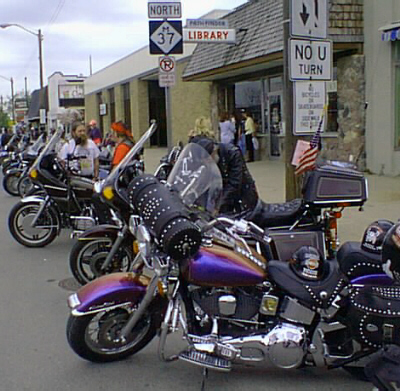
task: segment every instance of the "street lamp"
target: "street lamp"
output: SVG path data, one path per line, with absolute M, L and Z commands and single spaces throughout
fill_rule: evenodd
M 12 113 L 13 121 L 15 121 L 15 114 L 14 97 L 14 83 L 13 78 L 8 78 L 0 75 L 0 77 L 10 82 L 11 84 L 11 90 L 12 108 Z
M 40 83 L 40 87 L 42 90 L 43 86 L 43 65 L 42 50 L 42 46 L 43 36 L 40 29 L 36 32 L 26 28 L 24 26 L 17 24 L 0 24 L 0 28 L 4 29 L 10 27 L 14 26 L 19 28 L 31 34 L 36 36 L 38 38 L 39 48 L 39 63 Z

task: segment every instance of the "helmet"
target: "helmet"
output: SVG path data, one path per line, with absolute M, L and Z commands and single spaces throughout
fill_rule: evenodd
M 362 239 L 361 248 L 366 251 L 371 253 L 380 254 L 382 250 L 382 246 L 385 236 L 388 231 L 394 224 L 394 223 L 388 220 L 377 220 L 370 224 L 365 231 Z
M 390 277 L 400 283 L 400 223 L 397 223 L 388 231 L 384 240 L 382 248 L 382 267 L 386 274 Z
M 293 253 L 291 261 L 289 261 L 292 269 L 300 278 L 305 279 L 312 281 L 317 281 L 321 279 L 324 271 L 324 265 L 323 260 L 319 251 L 315 247 L 309 246 L 302 246 Z
M 89 123 L 90 126 L 96 126 L 97 124 L 97 123 L 93 118 Z

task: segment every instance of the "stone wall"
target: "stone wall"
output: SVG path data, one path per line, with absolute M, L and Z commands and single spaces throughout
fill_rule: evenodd
M 338 114 L 338 138 L 328 138 L 323 140 L 323 144 L 322 157 L 326 159 L 344 161 L 351 161 L 355 162 L 360 170 L 365 170 L 366 165 L 365 146 L 365 74 L 365 59 L 363 55 L 353 55 L 339 59 L 337 64 Z

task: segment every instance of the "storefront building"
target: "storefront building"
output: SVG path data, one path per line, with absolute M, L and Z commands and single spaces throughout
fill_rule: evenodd
M 372 0 L 364 0 L 365 28 L 366 85 L 366 100 L 368 104 L 366 112 L 366 146 L 367 168 L 374 173 L 395 176 L 400 175 L 400 2 L 396 0 L 387 0 L 383 2 Z
M 218 130 L 218 118 L 224 112 L 236 114 L 239 121 L 242 109 L 251 111 L 257 123 L 260 146 L 258 159 L 284 159 L 285 133 L 292 130 L 286 128 L 283 115 L 285 105 L 283 91 L 283 0 L 250 0 L 233 11 L 223 16 L 236 31 L 236 45 L 212 44 L 184 45 L 184 54 L 175 56 L 177 60 L 177 84 L 171 88 L 171 117 L 173 143 L 187 140 L 187 134 L 199 116 L 203 115 L 212 118 L 214 130 Z M 356 162 L 360 169 L 366 169 L 365 137 L 366 125 L 366 85 L 364 43 L 364 0 L 331 0 L 328 7 L 329 13 L 328 37 L 333 43 L 333 80 L 325 83 L 328 104 L 328 119 L 323 137 L 323 147 L 322 154 L 324 158 Z M 165 100 L 164 89 L 158 87 L 158 56 L 150 55 L 149 48 L 145 47 L 87 78 L 85 82 L 85 121 L 97 120 L 104 134 L 108 131 L 112 122 L 122 120 L 131 126 L 135 139 L 147 129 L 150 119 L 156 119 L 159 124 L 159 132 L 152 138 L 151 145 L 166 146 L 165 113 Z M 222 17 L 218 16 L 206 16 L 212 18 Z
M 258 135 L 261 147 L 258 156 L 263 159 L 283 159 L 285 133 L 292 130 L 286 129 L 283 115 L 284 109 L 283 82 L 283 1 L 261 0 L 251 0 L 225 17 L 229 23 L 229 27 L 236 29 L 237 45 L 199 45 L 194 52 L 184 73 L 184 81 L 210 81 L 217 96 L 211 98 L 217 101 L 211 113 L 214 125 L 217 126 L 219 113 L 226 111 L 239 115 L 244 110 L 251 112 L 258 125 Z M 364 107 L 365 86 L 363 46 L 363 0 L 332 0 L 329 5 L 329 39 L 333 41 L 333 80 L 326 83 L 327 102 L 329 102 L 328 119 L 324 133 L 323 152 L 325 158 L 356 161 L 360 168 L 364 167 L 365 156 L 363 147 L 365 126 Z

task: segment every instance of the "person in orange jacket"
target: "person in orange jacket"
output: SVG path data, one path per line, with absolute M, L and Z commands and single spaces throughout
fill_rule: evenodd
M 116 144 L 114 152 L 112 161 L 111 168 L 114 168 L 125 156 L 134 145 L 135 143 L 131 133 L 127 126 L 121 121 L 112 123 L 111 128 L 113 133 L 112 137 Z

